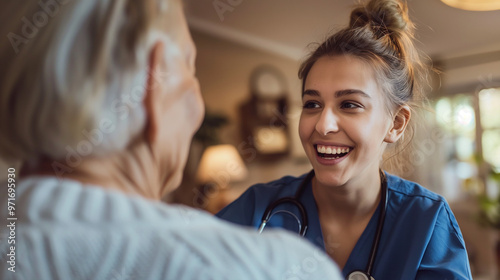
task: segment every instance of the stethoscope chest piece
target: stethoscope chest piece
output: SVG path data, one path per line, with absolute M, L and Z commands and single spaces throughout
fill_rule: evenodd
M 374 278 L 361 271 L 353 271 L 348 275 L 347 280 L 375 280 Z

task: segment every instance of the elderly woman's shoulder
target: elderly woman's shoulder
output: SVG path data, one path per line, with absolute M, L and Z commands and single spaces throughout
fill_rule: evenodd
M 20 207 L 16 213 L 18 220 L 16 231 L 17 269 L 26 279 L 88 279 L 89 274 L 94 279 L 114 279 L 122 274 L 132 279 L 201 279 L 195 276 L 201 273 L 211 279 L 280 279 L 287 275 L 301 272 L 292 269 L 292 264 L 300 269 L 304 260 L 313 261 L 314 265 L 322 268 L 310 274 L 311 279 L 337 272 L 332 265 L 325 265 L 329 260 L 309 244 L 281 231 L 260 235 L 251 230 L 235 226 L 215 218 L 207 213 L 186 207 L 169 205 L 122 193 L 82 184 L 75 181 L 36 177 L 21 181 L 17 188 L 16 204 Z M 0 247 L 1 255 L 9 249 L 5 242 Z M 267 264 L 275 267 L 272 272 L 266 271 Z M 5 261 L 0 266 L 7 272 Z M 65 276 L 61 278 L 50 278 L 54 275 Z M 280 257 L 275 256 L 275 252 L 280 252 Z M 51 275 L 45 278 L 38 275 Z M 163 275 L 158 278 L 152 275 Z

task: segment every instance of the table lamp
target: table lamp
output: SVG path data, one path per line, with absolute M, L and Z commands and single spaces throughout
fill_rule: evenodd
M 223 189 L 227 188 L 230 182 L 240 181 L 246 178 L 248 174 L 248 171 L 241 157 L 235 147 L 228 144 L 218 145 L 208 147 L 203 154 L 199 165 L 196 177 L 198 182 L 202 184 L 215 184 L 218 188 Z

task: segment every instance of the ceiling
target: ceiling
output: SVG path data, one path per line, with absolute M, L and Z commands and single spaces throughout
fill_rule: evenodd
M 350 11 L 359 0 L 184 0 L 188 22 L 191 29 L 206 33 L 222 38 L 298 60 L 302 59 L 309 52 L 308 45 L 312 42 L 320 42 L 327 35 L 347 24 Z M 417 26 L 416 36 L 419 46 L 427 55 L 436 60 L 441 60 L 484 53 L 496 52 L 500 51 L 500 11 L 480 12 L 464 11 L 447 6 L 438 0 L 408 0 L 410 16 Z

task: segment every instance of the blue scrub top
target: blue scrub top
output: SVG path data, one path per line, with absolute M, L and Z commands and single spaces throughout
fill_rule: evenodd
M 464 240 L 454 215 L 443 197 L 428 190 L 417 184 L 386 173 L 388 189 L 388 202 L 386 216 L 378 251 L 375 260 L 372 276 L 376 279 L 412 279 L 439 280 L 472 279 Z M 240 197 L 217 214 L 221 218 L 237 224 L 258 228 L 267 206 L 279 198 L 289 196 L 293 197 L 306 175 L 299 177 L 287 176 L 272 182 L 252 186 Z M 342 272 L 345 277 L 354 270 L 365 271 L 376 230 L 380 210 L 379 206 L 351 253 Z M 323 239 L 317 208 L 312 191 L 311 182 L 308 186 L 299 200 L 306 208 L 309 225 L 305 237 L 311 242 L 326 251 L 326 248 L 335 248 L 336 244 Z M 276 227 L 298 232 L 298 221 L 290 214 L 277 214 L 271 218 L 266 228 Z M 282 204 L 274 212 L 281 210 L 292 212 L 300 219 L 300 213 L 294 205 Z

